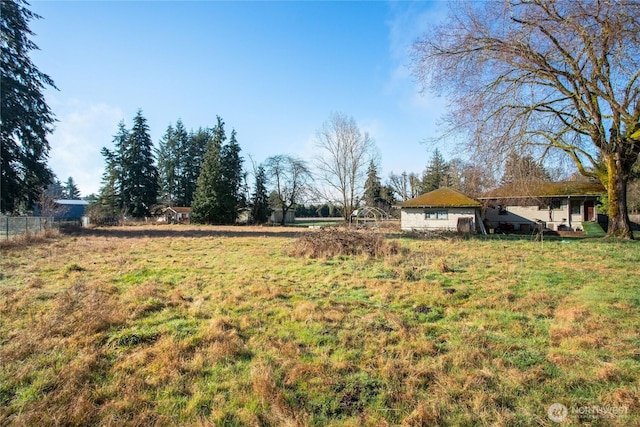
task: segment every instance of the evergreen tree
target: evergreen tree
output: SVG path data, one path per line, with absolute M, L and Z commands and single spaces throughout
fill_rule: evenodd
M 156 151 L 159 182 L 159 194 L 161 202 L 169 206 L 174 206 L 176 202 L 177 184 L 178 180 L 177 173 L 176 148 L 177 144 L 175 136 L 175 131 L 171 123 L 159 143 L 159 147 Z
M 174 160 L 176 180 L 176 187 L 175 202 L 176 206 L 188 206 L 187 201 L 187 188 L 188 186 L 185 177 L 186 164 L 189 160 L 187 156 L 187 152 L 189 141 L 189 136 L 182 121 L 178 119 L 175 129 L 175 145 Z
M 422 192 L 425 193 L 435 190 L 441 187 L 451 186 L 451 180 L 449 174 L 449 166 L 442 156 L 438 149 L 435 149 L 432 158 L 423 175 L 422 182 Z
M 240 148 L 236 136 L 236 131 L 232 130 L 229 143 L 223 146 L 221 150 L 220 162 L 221 166 L 221 174 L 217 192 L 219 200 L 220 212 L 219 222 L 226 224 L 234 224 L 238 215 L 238 208 L 244 204 L 244 192 L 242 191 L 244 176 L 242 164 L 244 160 L 240 156 Z
M 550 176 L 548 172 L 540 162 L 535 161 L 531 155 L 521 155 L 512 151 L 505 163 L 505 168 L 501 180 L 501 185 L 511 184 L 522 185 L 526 185 L 536 180 L 550 181 Z
M 57 177 L 54 177 L 53 182 L 47 186 L 46 191 L 45 189 L 44 195 L 48 198 L 53 200 L 57 199 L 61 199 L 65 198 L 65 188 Z
M 365 181 L 364 200 L 366 206 L 373 207 L 379 207 L 381 200 L 381 195 L 382 187 L 375 163 L 371 160 L 367 173 L 367 180 Z
M 192 202 L 195 191 L 204 153 L 208 142 L 211 138 L 211 132 L 205 129 L 200 129 L 195 133 L 187 133 L 183 123 L 179 118 L 174 127 L 170 124 L 162 138 L 156 151 L 158 163 L 160 198 L 163 203 L 173 206 L 190 206 Z
M 393 187 L 386 185 L 381 187 L 380 199 L 378 207 L 388 212 L 390 212 L 393 206 L 397 203 L 397 199 L 395 197 Z
M 126 211 L 136 218 L 141 218 L 149 215 L 151 207 L 156 203 L 158 192 L 158 172 L 154 163 L 153 148 L 148 126 L 141 110 L 138 111 L 134 119 L 134 124 L 130 133 L 128 143 L 125 149 L 121 160 L 122 174 L 122 196 Z
M 184 194 L 184 206 L 191 206 L 193 202 L 194 196 L 196 191 L 198 178 L 200 174 L 204 156 L 208 145 L 213 138 L 213 135 L 210 129 L 200 128 L 197 132 L 192 132 L 188 135 L 187 142 L 187 146 L 184 151 L 185 155 L 185 161 L 183 167 L 182 182 L 182 186 Z
M 255 224 L 260 224 L 265 223 L 268 221 L 271 211 L 269 207 L 269 197 L 267 191 L 267 179 L 264 167 L 261 165 L 257 167 L 255 178 L 254 191 L 251 197 L 251 222 Z
M 67 199 L 76 200 L 80 200 L 80 191 L 76 185 L 72 177 L 69 177 L 66 182 L 64 188 L 64 197 Z
M 54 116 L 46 102 L 43 93 L 46 86 L 55 87 L 53 80 L 34 65 L 29 57 L 29 52 L 37 49 L 37 45 L 29 39 L 34 34 L 29 28 L 29 20 L 41 18 L 27 9 L 28 3 L 22 0 L 1 0 L 0 5 L 0 109 L 2 117 L 0 121 L 0 212 L 12 212 L 22 207 L 30 208 L 40 194 L 52 180 L 53 175 L 46 163 L 50 147 L 46 137 L 52 130 Z
M 101 153 L 105 160 L 105 170 L 102 177 L 102 186 L 100 190 L 98 199 L 100 206 L 100 210 L 105 216 L 116 217 L 123 214 L 124 205 L 123 196 L 123 174 L 122 161 L 129 139 L 129 132 L 126 127 L 124 121 L 120 121 L 118 125 L 118 131 L 113 140 L 114 146 L 113 151 L 103 147 Z
M 195 222 L 208 223 L 218 223 L 221 217 L 218 193 L 219 185 L 218 185 L 221 178 L 221 150 L 226 138 L 223 121 L 218 115 L 217 120 L 217 124 L 212 131 L 212 137 L 208 142 L 197 184 L 192 205 L 192 219 Z

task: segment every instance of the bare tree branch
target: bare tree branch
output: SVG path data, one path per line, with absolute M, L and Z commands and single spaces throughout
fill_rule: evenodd
M 413 74 L 424 90 L 428 88 L 449 97 L 452 106 L 446 117 L 447 132 L 467 133 L 470 147 L 487 162 L 500 163 L 513 151 L 536 151 L 542 155 L 554 151 L 565 153 L 583 175 L 599 178 L 607 188 L 609 198 L 610 234 L 631 238 L 626 205 L 626 180 L 640 152 L 640 123 L 640 3 L 621 0 L 548 1 L 544 0 L 505 0 L 490 2 L 453 2 L 448 19 L 416 42 L 413 48 Z
M 362 134 L 354 119 L 341 113 L 333 113 L 316 134 L 316 146 L 319 150 L 314 159 L 318 173 L 317 177 L 326 187 L 320 189 L 326 200 L 335 201 L 343 207 L 344 218 L 348 221 L 363 195 L 367 168 L 370 162 L 375 156 L 375 144 L 366 132 Z

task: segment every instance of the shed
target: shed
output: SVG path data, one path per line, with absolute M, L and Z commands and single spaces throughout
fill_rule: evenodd
M 43 209 L 41 206 L 35 205 L 34 210 L 34 216 L 53 216 L 55 220 L 70 221 L 79 221 L 85 214 L 86 209 L 89 204 L 89 202 L 85 200 L 67 199 L 55 199 L 52 204 L 48 203 L 46 204 L 50 205 Z
M 480 219 L 480 213 L 481 203 L 452 188 L 444 187 L 403 202 L 399 207 L 401 211 L 401 230 L 406 231 L 452 231 L 473 232 L 482 231 L 482 223 Z
M 282 223 L 283 209 L 279 207 L 271 208 L 272 212 L 269 218 L 269 222 L 274 223 Z M 286 224 L 290 224 L 295 222 L 295 209 L 291 209 L 287 210 L 284 223 Z

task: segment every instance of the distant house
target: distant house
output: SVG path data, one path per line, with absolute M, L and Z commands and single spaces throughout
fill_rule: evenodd
M 403 202 L 399 207 L 401 211 L 401 230 L 406 231 L 458 231 L 475 233 L 483 230 L 480 215 L 481 203 L 454 189 L 444 187 Z
M 562 182 L 548 182 L 538 181 L 524 184 L 509 184 L 487 192 L 478 198 L 483 204 L 485 222 L 488 227 L 495 228 L 506 226 L 512 230 L 529 231 L 537 224 L 542 223 L 547 229 L 556 230 L 578 231 L 582 230 L 582 222 L 597 221 L 597 209 L 598 199 L 607 193 L 603 185 L 597 182 L 566 181 Z
M 191 207 L 168 207 L 163 210 L 163 214 L 162 216 L 163 222 L 172 223 L 190 223 L 190 219 Z

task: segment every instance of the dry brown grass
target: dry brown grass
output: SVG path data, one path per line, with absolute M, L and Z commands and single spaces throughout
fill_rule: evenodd
M 60 238 L 60 233 L 57 229 L 47 228 L 41 233 L 34 233 L 28 232 L 8 238 L 9 239 L 0 240 L 0 250 L 19 250 L 31 245 L 48 242 L 52 239 Z
M 628 418 L 592 421 L 573 417 L 571 423 L 590 422 L 595 426 L 638 424 L 640 409 L 637 374 L 638 275 L 627 264 L 639 258 L 639 247 L 586 243 L 578 247 L 545 241 L 545 248 L 525 242 L 387 239 L 402 251 L 352 251 L 354 247 L 380 244 L 362 242 L 370 233 L 358 233 L 343 254 L 341 241 L 335 253 L 289 257 L 290 248 L 298 244 L 299 231 L 232 227 L 139 227 L 91 230 L 78 236 L 62 236 L 39 244 L 3 250 L 0 263 L 0 425 L 181 425 L 278 426 L 333 425 L 337 426 L 430 425 L 551 425 L 545 411 L 555 400 L 570 405 L 603 405 L 628 408 Z
M 327 257 L 331 257 L 343 255 L 365 255 L 371 257 L 381 257 L 395 255 L 399 253 L 399 247 L 397 243 L 389 241 L 382 235 L 373 231 L 367 230 L 358 230 L 346 228 L 331 227 L 320 230 L 316 232 L 307 233 L 298 239 L 291 251 L 291 255 L 314 258 Z

